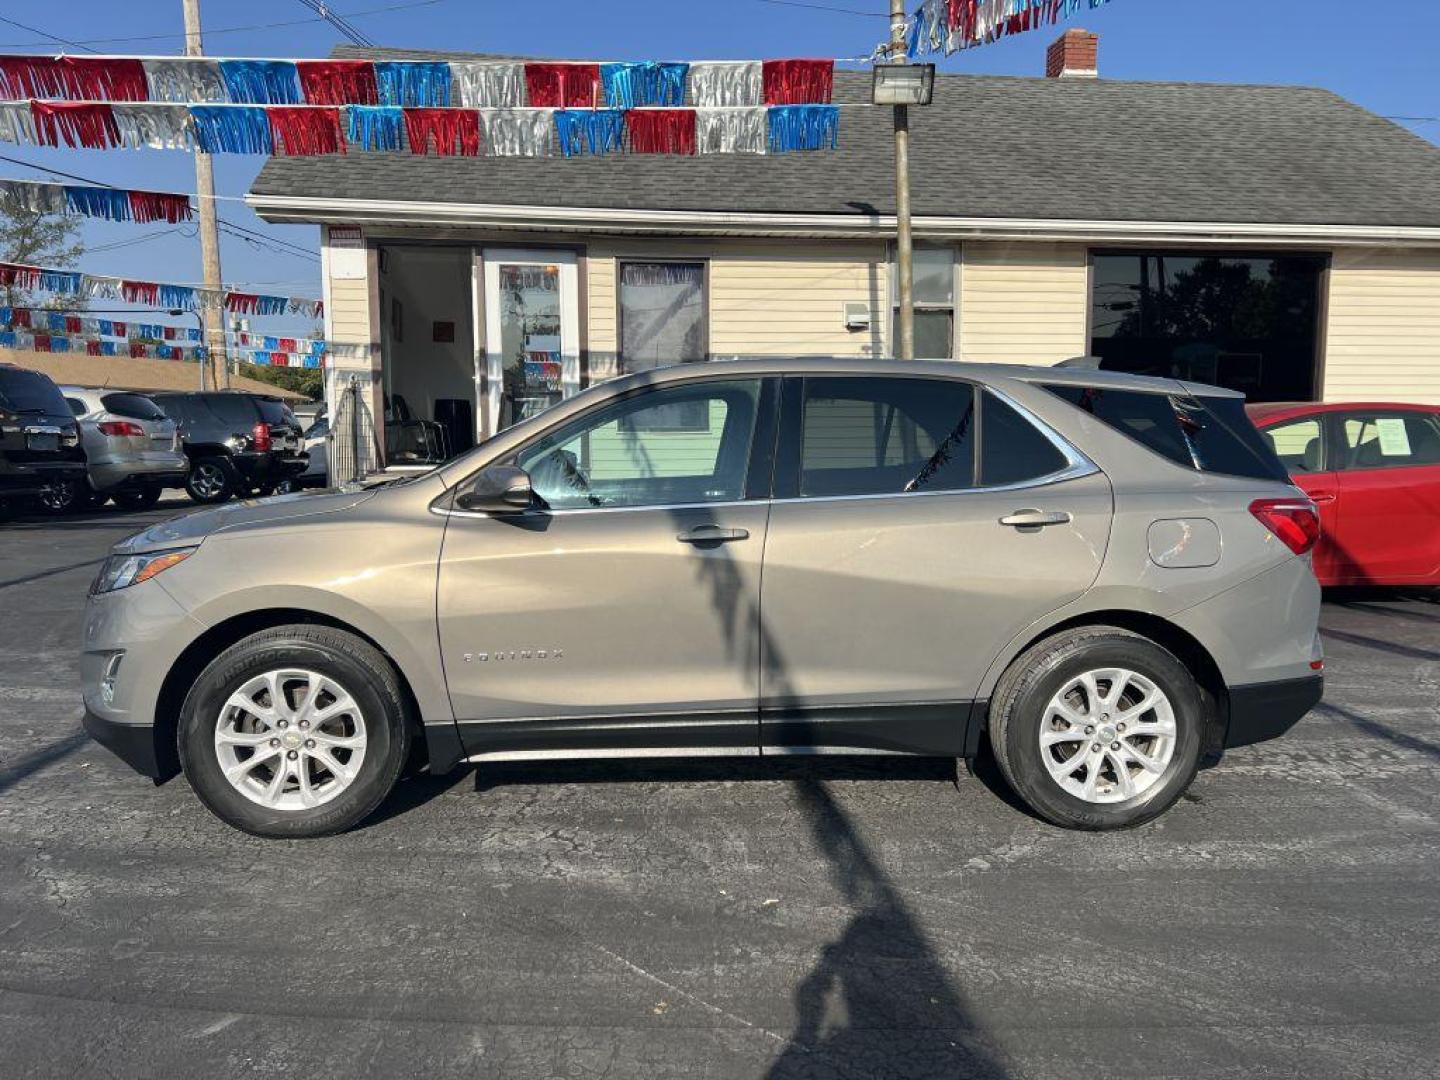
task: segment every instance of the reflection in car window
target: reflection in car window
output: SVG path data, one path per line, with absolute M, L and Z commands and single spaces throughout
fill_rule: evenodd
M 805 378 L 802 429 L 800 495 L 805 496 L 837 496 L 955 490 L 974 485 L 974 392 L 969 384 L 955 380 L 869 377 Z
M 1350 469 L 1371 469 L 1440 464 L 1440 417 L 1422 413 L 1349 415 L 1344 420 L 1343 433 L 1346 456 L 1344 467 Z
M 1032 423 L 996 394 L 986 390 L 983 399 L 981 439 L 981 483 L 986 486 L 1023 483 L 1055 474 L 1066 467 L 1067 459 L 1064 453 Z
M 652 389 L 598 409 L 537 440 L 518 454 L 515 462 L 530 475 L 533 490 L 546 506 L 556 509 L 596 507 L 655 506 L 739 500 L 743 499 L 760 389 L 759 379 L 690 384 Z M 697 430 L 676 430 L 667 421 L 681 411 L 704 418 Z
M 1276 454 L 1291 473 L 1317 472 L 1323 469 L 1324 448 L 1319 419 L 1306 418 L 1262 429 L 1263 433 L 1270 442 Z

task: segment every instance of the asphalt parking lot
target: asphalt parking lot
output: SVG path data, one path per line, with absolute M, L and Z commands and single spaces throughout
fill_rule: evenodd
M 307 842 L 255 841 L 211 819 L 182 780 L 156 789 L 80 733 L 76 652 L 85 591 L 108 545 L 143 524 L 189 506 L 172 500 L 153 512 L 0 522 L 0 1076 L 81 1076 L 890 1077 L 1440 1077 L 1440 600 L 1375 591 L 1332 596 L 1324 611 L 1328 701 L 1282 741 L 1231 752 L 1162 820 L 1131 833 L 1081 836 L 1045 826 L 945 761 L 876 759 L 726 763 L 515 765 L 407 781 L 376 818 L 346 836 Z

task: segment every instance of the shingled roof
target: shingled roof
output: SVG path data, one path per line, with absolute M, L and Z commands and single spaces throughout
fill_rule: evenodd
M 912 109 L 913 201 L 915 214 L 967 218 L 1440 227 L 1440 148 L 1328 91 L 1307 87 L 943 75 L 937 78 L 933 106 Z M 603 158 L 446 158 L 360 152 L 316 158 L 272 158 L 257 177 L 251 195 L 609 209 L 795 213 L 862 216 L 894 213 L 893 164 L 889 109 L 843 109 L 838 151 L 779 156 L 614 156 Z M 836 102 L 866 102 L 871 88 L 869 72 L 840 70 L 836 77 Z M 498 59 L 469 54 L 343 48 L 338 55 L 396 59 Z

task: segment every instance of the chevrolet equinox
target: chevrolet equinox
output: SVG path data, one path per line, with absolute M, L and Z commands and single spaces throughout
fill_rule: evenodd
M 466 761 L 719 755 L 914 754 L 974 759 L 987 740 L 1004 778 L 1036 814 L 1063 827 L 1103 829 L 1136 825 L 1164 812 L 1190 784 L 1204 755 L 1282 734 L 1320 699 L 1319 587 L 1308 559 L 1319 528 L 1315 510 L 1244 415 L 1241 395 L 1208 386 L 1085 369 L 810 359 L 700 363 L 630 375 L 586 390 L 428 473 L 355 491 L 289 496 L 217 507 L 158 524 L 116 545 L 90 590 L 81 663 L 87 730 L 141 772 L 161 782 L 183 771 L 204 804 L 232 826 L 263 836 L 315 836 L 348 828 L 378 807 L 409 763 L 440 773 Z

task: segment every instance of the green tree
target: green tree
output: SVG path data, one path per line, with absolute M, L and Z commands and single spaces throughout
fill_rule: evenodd
M 241 375 L 303 395 L 313 400 L 321 398 L 324 392 L 324 370 L 257 365 L 244 362 L 239 362 L 239 371 Z
M 0 198 L 0 258 L 9 262 L 64 268 L 72 266 L 83 254 L 83 245 L 79 236 L 81 225 L 79 219 L 64 215 L 35 212 L 16 205 L 7 199 Z M 33 297 L 29 290 L 5 285 L 0 291 L 7 306 L 33 306 Z M 56 297 L 52 306 L 71 308 L 83 306 L 83 297 Z

